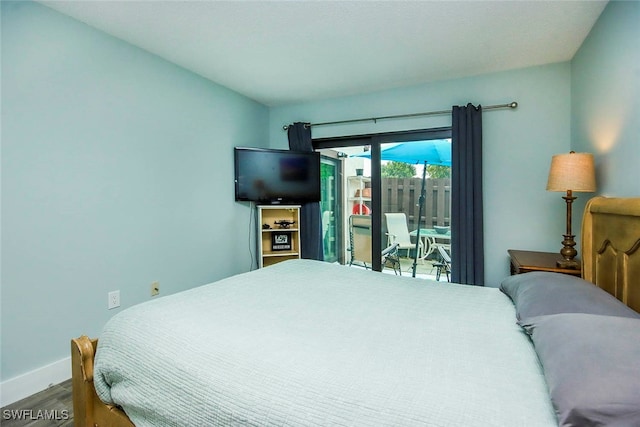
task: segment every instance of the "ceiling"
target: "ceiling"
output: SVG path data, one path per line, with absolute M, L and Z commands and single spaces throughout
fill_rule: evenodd
M 370 92 L 440 80 L 514 69 L 570 60 L 580 46 L 608 1 L 259 1 L 156 1 L 152 0 L 134 1 L 43 1 L 45 5 L 143 49 L 268 106 L 275 106 Z

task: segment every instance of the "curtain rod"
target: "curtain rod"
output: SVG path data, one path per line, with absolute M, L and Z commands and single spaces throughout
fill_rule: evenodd
M 439 115 L 451 114 L 451 109 L 448 110 L 434 111 L 418 113 L 406 114 L 367 118 L 345 120 L 319 123 L 313 123 L 305 124 L 305 127 L 311 127 L 331 125 L 342 124 L 355 123 L 371 121 L 375 123 L 380 120 L 384 120 L 402 118 Z M 506 104 L 493 105 L 482 107 L 483 111 L 486 110 L 502 109 L 507 108 L 514 109 L 518 107 L 518 103 L 514 101 Z M 287 131 L 290 125 L 284 125 L 283 130 Z

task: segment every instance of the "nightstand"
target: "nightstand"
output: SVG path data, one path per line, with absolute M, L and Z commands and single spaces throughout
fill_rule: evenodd
M 510 270 L 512 275 L 536 271 L 543 271 L 560 273 L 572 275 L 579 277 L 581 276 L 581 266 L 580 262 L 577 269 L 570 269 L 557 267 L 556 261 L 563 258 L 559 253 L 539 252 L 508 249 L 511 262 Z

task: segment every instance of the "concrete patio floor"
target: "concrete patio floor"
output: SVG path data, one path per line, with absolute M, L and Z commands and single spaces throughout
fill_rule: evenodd
M 436 261 L 428 260 L 418 260 L 416 271 L 416 278 L 421 279 L 436 280 L 436 267 L 432 264 Z M 414 260 L 412 258 L 400 257 L 401 271 L 403 277 L 412 277 L 413 265 Z M 396 274 L 392 267 L 384 267 L 382 273 L 389 274 L 393 275 Z M 440 278 L 440 282 L 445 283 L 447 282 L 446 274 L 443 273 Z M 364 266 L 357 264 L 353 264 L 352 268 L 364 268 Z

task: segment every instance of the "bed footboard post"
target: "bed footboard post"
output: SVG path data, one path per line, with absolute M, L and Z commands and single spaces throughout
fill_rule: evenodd
M 72 373 L 74 424 L 77 427 L 135 427 L 124 412 L 118 407 L 103 403 L 98 396 L 94 387 L 94 358 L 98 343 L 98 339 L 91 339 L 85 335 L 71 340 L 72 366 Z
M 72 366 L 72 376 L 74 423 L 75 427 L 85 427 L 94 425 L 93 416 L 93 400 L 95 393 L 93 383 L 93 361 L 97 340 L 92 340 L 86 336 L 82 336 L 71 340 Z

